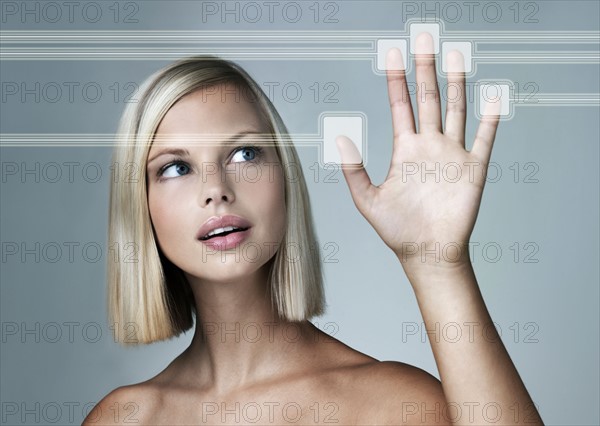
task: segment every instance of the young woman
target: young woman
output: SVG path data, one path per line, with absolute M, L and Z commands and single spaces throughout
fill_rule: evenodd
M 384 184 L 373 186 L 351 141 L 341 135 L 336 141 L 342 157 L 343 171 L 356 207 L 398 257 L 412 285 L 427 329 L 446 323 L 469 324 L 473 333 L 460 341 L 430 340 L 442 382 L 426 372 L 401 362 L 379 361 L 355 350 L 321 332 L 307 320 L 324 312 L 321 268 L 305 182 L 299 166 L 291 177 L 290 166 L 300 163 L 279 115 L 254 81 L 236 64 L 210 57 L 192 58 L 173 64 L 147 80 L 139 102 L 128 107 L 119 130 L 124 139 L 115 150 L 116 163 L 139 165 L 139 178 L 114 182 L 111 191 L 109 241 L 121 244 L 134 243 L 139 252 L 135 262 L 109 264 L 110 319 L 120 325 L 132 325 L 136 332 L 122 343 L 149 343 L 177 336 L 195 325 L 195 334 L 189 347 L 158 375 L 142 383 L 121 387 L 109 393 L 88 416 L 83 424 L 328 424 L 541 424 L 541 418 L 493 326 L 470 263 L 467 247 L 477 216 L 498 121 L 497 112 L 487 109 L 471 151 L 465 150 L 466 99 L 448 103 L 444 131 L 435 68 L 430 34 L 418 37 L 416 58 L 418 122 L 417 133 L 404 71 L 387 71 L 394 132 L 391 166 Z M 418 175 L 403 174 L 402 162 L 456 164 L 463 168 L 460 180 L 422 181 Z M 457 51 L 449 54 L 449 83 L 464 94 L 464 59 Z M 388 55 L 388 69 L 398 69 L 402 59 L 395 48 Z M 485 173 L 468 173 L 476 164 Z M 430 254 L 443 247 L 443 256 Z

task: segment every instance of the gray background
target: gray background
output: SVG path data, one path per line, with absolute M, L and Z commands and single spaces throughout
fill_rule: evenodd
M 499 181 L 487 184 L 472 241 L 480 243 L 474 252 L 474 267 L 489 310 L 526 385 L 547 424 L 598 424 L 599 377 L 598 164 L 599 121 L 598 106 L 518 106 L 512 119 L 501 123 L 492 158 L 503 172 Z M 85 404 L 97 401 L 117 386 L 142 381 L 161 371 L 190 342 L 190 334 L 173 341 L 126 350 L 114 344 L 106 319 L 105 274 L 110 148 L 1 148 L 3 168 L 12 162 L 32 169 L 37 163 L 49 173 L 45 180 L 2 174 L 0 235 L 3 246 L 1 270 L 1 396 L 4 424 L 20 423 L 22 409 L 37 411 L 40 418 L 28 414 L 25 423 L 80 423 Z M 313 322 L 353 348 L 382 360 L 400 360 L 438 375 L 428 341 L 403 331 L 414 324 L 422 330 L 421 318 L 414 295 L 397 260 L 355 208 L 340 171 L 333 176 L 339 183 L 324 182 L 316 148 L 298 148 L 307 178 L 321 248 L 332 242 L 338 250 L 323 249 L 330 261 L 324 263 L 328 312 Z M 387 172 L 391 151 L 391 125 L 385 77 L 375 74 L 368 60 L 332 61 L 239 60 L 263 88 L 266 82 L 297 83 L 304 90 L 299 102 L 288 102 L 277 91 L 273 99 L 291 133 L 318 133 L 318 115 L 324 111 L 362 111 L 368 118 L 368 171 L 375 185 L 381 183 Z M 2 133 L 113 133 L 124 106 L 122 97 L 115 102 L 110 86 L 116 82 L 122 90 L 129 81 L 138 83 L 170 61 L 3 61 L 0 66 L 2 82 L 34 83 L 96 82 L 104 91 L 97 103 L 86 101 L 78 90 L 72 103 L 66 95 L 56 102 L 11 96 L 2 100 L 0 122 Z M 109 2 L 97 2 L 105 13 L 99 23 L 88 23 L 76 9 L 73 22 L 2 16 L 2 30 L 197 30 L 201 29 L 403 31 L 407 22 L 402 13 L 403 2 L 367 1 L 328 2 L 337 4 L 337 23 L 314 22 L 309 2 L 299 2 L 305 15 L 295 24 L 276 14 L 272 23 L 265 19 L 255 23 L 211 18 L 202 23 L 201 2 L 136 1 L 135 23 L 114 22 Z M 510 2 L 497 2 L 504 16 L 492 23 L 478 9 L 469 23 L 464 2 L 456 2 L 464 13 L 457 23 L 445 22 L 446 31 L 592 31 L 599 34 L 599 3 L 594 1 L 553 1 L 521 2 L 517 23 Z M 599 94 L 599 64 L 574 63 L 568 64 L 480 64 L 469 82 L 493 77 L 538 85 L 540 93 Z M 324 103 L 324 92 L 316 102 L 309 87 L 316 82 L 322 87 L 331 81 L 338 85 L 337 103 Z M 6 249 L 12 244 L 40 245 L 41 260 L 6 255 Z M 65 169 L 56 183 L 51 163 L 78 162 L 72 183 Z M 97 262 L 85 259 L 81 249 L 87 242 L 101 246 L 104 253 Z M 536 48 L 553 50 L 598 50 L 598 46 L 560 44 Z M 468 148 L 478 126 L 471 103 L 467 132 Z M 88 163 L 87 180 L 93 179 L 97 166 L 102 174 L 97 182 L 86 182 L 81 169 Z M 50 262 L 54 242 L 64 249 L 58 261 Z M 481 249 L 485 245 L 502 248 L 501 257 Z M 78 244 L 71 262 L 64 242 Z M 525 22 L 525 16 L 533 11 L 538 22 Z M 439 18 L 444 20 L 444 2 L 439 2 Z M 6 409 L 19 408 L 18 415 L 8 415 Z M 321 1 L 319 10 L 334 10 Z M 122 12 L 135 10 L 121 2 Z M 538 182 L 525 182 L 529 172 Z M 422 2 L 404 2 L 422 8 Z M 521 170 L 515 182 L 514 168 Z M 95 258 L 93 247 L 86 254 Z M 515 260 L 515 242 L 520 252 Z M 75 332 L 69 337 L 69 322 Z M 71 419 L 68 406 L 74 406 Z

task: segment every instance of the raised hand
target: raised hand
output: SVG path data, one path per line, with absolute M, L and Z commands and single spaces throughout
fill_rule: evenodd
M 384 241 L 396 254 L 403 264 L 438 262 L 445 265 L 469 260 L 467 246 L 475 224 L 485 182 L 485 178 L 498 123 L 499 102 L 489 104 L 481 121 L 471 151 L 465 149 L 465 130 L 466 112 L 464 58 L 460 52 L 452 51 L 448 56 L 448 98 L 444 130 L 442 126 L 440 95 L 436 79 L 435 56 L 426 52 L 433 52 L 433 40 L 430 34 L 422 33 L 416 41 L 416 65 L 418 124 L 417 132 L 404 71 L 393 71 L 401 69 L 402 58 L 399 49 L 391 49 L 387 56 L 387 79 L 393 126 L 393 149 L 390 167 L 385 181 L 379 186 L 373 185 L 352 142 L 342 135 L 335 139 L 342 158 L 342 169 L 355 205 Z M 439 256 L 431 255 L 433 249 Z

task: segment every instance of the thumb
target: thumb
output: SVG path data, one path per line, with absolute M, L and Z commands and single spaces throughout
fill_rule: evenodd
M 364 167 L 361 156 L 353 142 L 345 136 L 339 135 L 336 139 L 336 145 L 341 157 L 341 168 L 355 204 L 359 210 L 364 215 L 365 208 L 369 203 L 372 193 L 372 186 L 371 181 Z

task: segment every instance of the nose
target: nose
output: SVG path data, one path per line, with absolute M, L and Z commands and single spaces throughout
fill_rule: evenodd
M 235 199 L 234 194 L 227 181 L 226 174 L 219 165 L 212 164 L 213 167 L 207 167 L 204 176 L 202 184 L 201 182 L 200 200 L 199 200 L 202 207 L 206 207 L 211 204 L 216 205 L 223 203 L 232 203 Z

